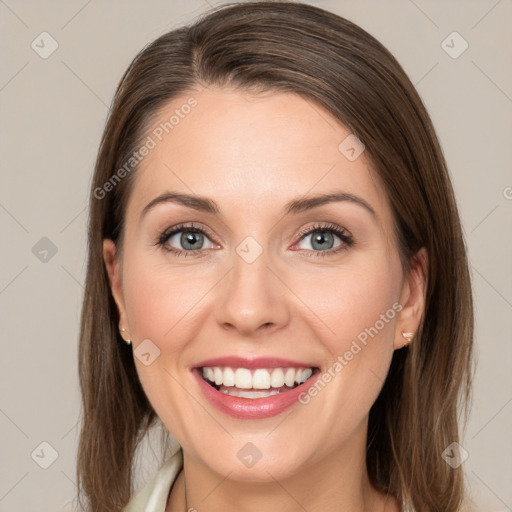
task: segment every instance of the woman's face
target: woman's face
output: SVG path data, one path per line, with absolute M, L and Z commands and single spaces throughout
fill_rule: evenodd
M 144 390 L 161 420 L 183 447 L 185 454 L 216 473 L 247 481 L 280 479 L 327 459 L 360 461 L 365 449 L 368 413 L 386 378 L 393 352 L 405 343 L 400 331 L 416 331 L 421 315 L 421 296 L 412 277 L 403 275 L 393 231 L 391 211 L 386 195 L 371 170 L 362 145 L 324 109 L 293 94 L 273 92 L 259 95 L 212 87 L 176 98 L 158 117 L 146 140 L 148 149 L 139 166 L 127 206 L 122 254 L 116 254 L 113 242 L 105 241 L 104 254 L 126 338 L 132 339 L 136 367 Z M 311 367 L 313 375 L 294 391 L 285 379 L 305 379 L 310 372 L 297 372 Z M 206 376 L 223 383 L 219 391 L 202 379 L 204 366 Z M 170 194 L 181 194 L 202 200 L 178 200 Z M 309 201 L 330 196 L 330 201 Z M 192 226 L 206 234 L 187 230 Z

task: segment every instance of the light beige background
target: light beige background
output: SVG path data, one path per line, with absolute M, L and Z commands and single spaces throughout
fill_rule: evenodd
M 86 246 L 86 200 L 97 148 L 115 86 L 130 61 L 144 45 L 166 31 L 189 20 L 209 7 L 207 1 L 30 1 L 0 0 L 2 64 L 0 72 L 1 142 L 0 222 L 2 231 L 0 278 L 1 337 L 0 440 L 0 512 L 71 511 L 75 488 L 75 460 L 80 402 L 77 374 L 77 336 L 84 277 Z M 508 0 L 439 1 L 427 0 L 348 1 L 321 0 L 311 3 L 333 11 L 361 25 L 386 45 L 402 64 L 421 94 L 433 119 L 449 164 L 463 221 L 472 268 L 477 318 L 478 371 L 476 376 L 474 408 L 463 444 L 470 456 L 464 463 L 477 511 L 499 511 L 512 509 L 512 376 L 512 238 L 512 155 L 512 2 Z M 440 43 L 455 30 L 470 44 L 467 50 L 455 60 L 446 53 Z M 58 42 L 58 49 L 45 60 L 30 45 L 45 30 Z M 58 253 L 45 255 L 32 248 L 45 236 L 55 245 Z M 139 477 L 137 486 L 143 485 L 155 468 L 150 464 Z M 51 462 L 52 449 L 39 443 L 48 442 L 59 455 L 47 470 L 39 466 Z

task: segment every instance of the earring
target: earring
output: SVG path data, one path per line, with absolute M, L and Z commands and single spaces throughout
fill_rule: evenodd
M 408 346 L 412 340 L 414 333 L 412 332 L 406 332 L 402 331 L 402 333 L 401 333 L 406 342 L 404 346 Z
M 129 345 L 131 344 L 131 340 L 128 340 L 124 339 L 123 333 L 127 331 L 126 330 L 124 327 L 120 329 L 120 332 L 121 336 L 125 342 Z

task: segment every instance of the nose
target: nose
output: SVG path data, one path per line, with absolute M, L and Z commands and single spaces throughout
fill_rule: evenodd
M 258 336 L 263 333 L 269 334 L 285 326 L 289 320 L 289 309 L 286 300 L 286 288 L 276 276 L 276 269 L 268 267 L 270 263 L 264 251 L 254 262 L 247 262 L 235 252 L 233 256 L 233 267 L 225 278 L 216 301 L 216 319 L 221 328 L 235 332 L 244 337 Z

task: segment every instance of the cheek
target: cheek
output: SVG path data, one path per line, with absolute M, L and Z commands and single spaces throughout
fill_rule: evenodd
M 194 315 L 201 299 L 211 286 L 199 272 L 169 270 L 169 265 L 143 254 L 133 251 L 123 265 L 125 278 L 123 286 L 126 307 L 135 355 L 139 344 L 148 339 L 157 346 L 160 352 L 155 361 L 146 366 L 135 357 L 137 372 L 146 395 L 157 413 L 171 432 L 182 439 L 187 431 L 187 418 L 191 417 L 193 404 L 182 383 L 189 377 L 185 369 L 186 349 L 187 343 L 195 337 L 202 323 L 195 321 Z
M 317 319 L 314 323 L 316 336 L 330 353 L 328 366 L 336 375 L 334 388 L 342 387 L 351 392 L 345 396 L 357 397 L 360 403 L 367 402 L 369 406 L 378 393 L 380 385 L 387 374 L 393 353 L 394 326 L 400 306 L 398 302 L 400 289 L 400 267 L 398 259 L 379 251 L 366 258 L 359 258 L 335 269 L 331 268 L 306 279 L 297 280 L 297 294 L 305 300 Z M 342 366 L 337 365 L 337 370 L 332 368 L 335 361 L 341 362 Z
M 132 257 L 126 262 L 125 269 L 124 293 L 127 312 L 132 335 L 137 340 L 148 338 L 155 341 L 156 345 L 161 345 L 165 342 L 165 348 L 172 351 L 179 348 L 176 344 L 181 342 L 182 336 L 175 335 L 187 321 L 182 321 L 194 315 L 194 306 L 198 304 L 209 288 L 208 279 L 196 268 L 193 272 L 187 269 L 176 269 L 170 270 L 168 265 L 156 258 L 141 255 Z
M 385 320 L 392 320 L 384 324 L 389 327 L 396 313 L 392 306 L 399 299 L 399 292 L 398 279 L 395 271 L 388 266 L 381 265 L 376 262 L 369 262 L 358 268 L 341 267 L 334 271 L 330 269 L 328 273 L 301 280 L 302 284 L 297 284 L 296 290 L 301 288 L 300 296 L 305 298 L 307 304 L 322 323 L 330 344 L 339 344 L 342 349 L 347 340 L 355 338 L 359 333 L 372 326 L 391 309 Z M 379 322 L 377 327 L 381 330 L 387 330 Z M 326 339 L 325 335 L 321 337 Z

